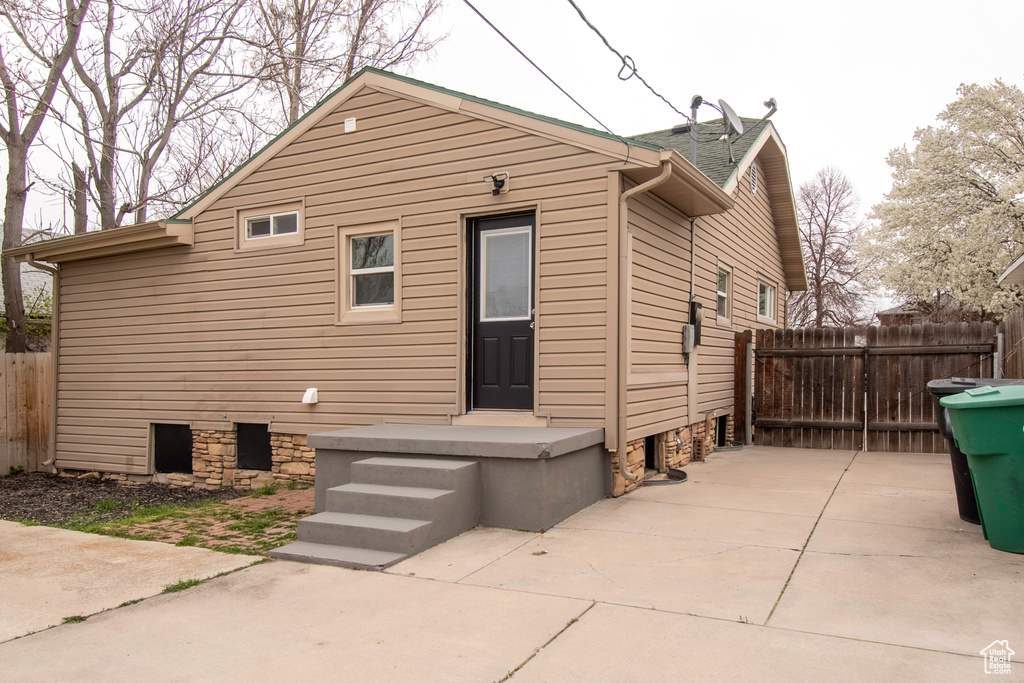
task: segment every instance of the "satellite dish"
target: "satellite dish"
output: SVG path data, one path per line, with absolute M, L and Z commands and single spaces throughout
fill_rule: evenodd
M 744 130 L 742 122 L 740 118 L 732 108 L 732 107 L 723 100 L 719 98 L 718 103 L 725 119 L 730 127 L 735 131 L 737 135 L 742 135 Z

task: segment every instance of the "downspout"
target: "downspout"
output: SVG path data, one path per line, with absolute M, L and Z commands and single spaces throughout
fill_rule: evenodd
M 51 353 L 52 357 L 51 380 L 51 404 L 49 446 L 50 454 L 49 459 L 40 464 L 42 468 L 57 471 L 53 465 L 56 458 L 57 412 L 57 379 L 59 344 L 59 319 L 60 299 L 59 266 L 51 266 L 42 264 L 36 261 L 33 254 L 29 254 L 27 260 L 30 266 L 51 274 L 53 278 L 52 291 L 51 318 Z
M 617 375 L 618 379 L 616 444 L 619 474 L 630 482 L 636 482 L 640 478 L 629 471 L 627 464 L 627 401 L 628 379 L 628 342 L 630 331 L 626 301 L 629 294 L 629 268 L 630 256 L 628 250 L 630 231 L 628 220 L 627 200 L 634 196 L 648 191 L 666 182 L 671 174 L 671 163 L 665 159 L 662 163 L 661 173 L 656 178 L 627 190 L 620 195 L 619 206 L 618 255 L 619 259 L 617 296 L 618 312 Z

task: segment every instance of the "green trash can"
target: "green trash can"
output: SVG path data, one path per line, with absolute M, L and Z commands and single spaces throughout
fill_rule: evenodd
M 993 548 L 1007 552 L 1024 553 L 1024 386 L 1008 386 L 1000 387 L 982 386 L 940 399 L 941 405 L 947 409 L 957 447 L 966 454 L 974 484 L 984 534 Z

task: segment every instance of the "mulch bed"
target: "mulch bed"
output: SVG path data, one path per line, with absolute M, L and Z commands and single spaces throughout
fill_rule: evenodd
M 74 515 L 81 513 L 89 514 L 92 521 L 106 521 L 122 518 L 130 514 L 131 508 L 155 506 L 167 504 L 182 505 L 210 500 L 227 500 L 239 497 L 240 493 L 229 489 L 205 490 L 172 487 L 159 484 L 120 484 L 116 482 L 71 478 L 48 474 L 32 473 L 0 477 L 0 519 L 16 521 L 30 521 L 53 526 L 67 525 Z M 97 511 L 97 504 L 111 499 L 117 502 L 109 511 Z

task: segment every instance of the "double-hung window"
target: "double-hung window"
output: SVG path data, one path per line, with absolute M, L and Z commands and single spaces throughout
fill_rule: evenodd
M 363 236 L 350 238 L 350 307 L 393 306 L 395 293 L 394 270 L 394 233 Z
M 732 271 L 720 265 L 718 272 L 717 287 L 717 316 L 719 320 L 728 321 L 731 317 L 731 287 Z
M 399 222 L 393 221 L 366 225 L 338 227 L 338 324 L 350 324 L 401 322 L 401 235 Z
M 763 281 L 758 280 L 758 316 L 769 320 L 774 321 L 776 317 L 776 290 L 774 286 Z

